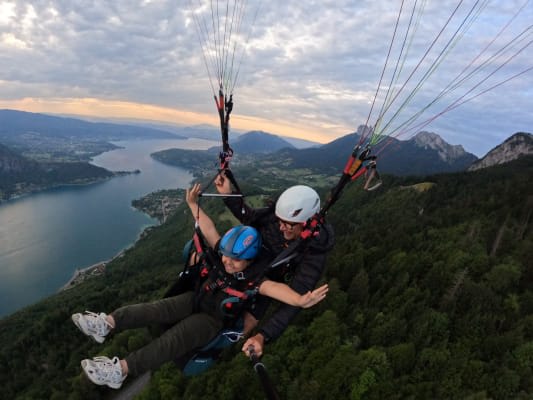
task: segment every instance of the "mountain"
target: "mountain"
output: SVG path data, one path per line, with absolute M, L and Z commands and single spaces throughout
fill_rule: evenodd
M 384 144 L 384 141 L 373 149 L 373 153 L 378 155 L 378 171 L 402 176 L 411 175 L 425 175 L 437 173 L 461 171 L 466 169 L 478 157 L 465 151 L 462 146 L 454 146 L 447 143 L 437 134 L 428 132 L 421 132 L 409 140 L 403 141 L 392 138 Z M 333 172 L 342 170 L 353 148 L 359 142 L 363 129 L 362 125 L 356 133 L 351 133 L 319 147 L 298 150 L 294 149 L 284 149 L 271 157 L 278 157 L 285 160 L 290 166 L 300 168 L 319 168 L 323 170 Z
M 124 124 L 149 128 L 172 133 L 181 137 L 190 138 L 196 138 L 205 140 L 220 141 L 221 138 L 220 127 L 207 124 L 201 124 L 190 126 L 185 126 L 176 124 L 136 119 L 106 118 L 86 117 L 85 118 L 74 115 L 60 115 L 58 116 L 69 118 L 79 118 L 94 122 L 107 122 L 124 125 Z M 297 148 L 317 147 L 319 143 L 303 139 L 294 138 L 280 135 L 276 135 Z M 240 136 L 244 133 L 235 129 L 231 129 L 229 135 L 231 144 Z
M 220 141 L 221 136 L 220 129 L 221 128 L 210 125 L 204 124 L 184 127 L 170 124 L 141 122 L 137 121 L 133 123 L 137 125 L 148 126 L 177 134 L 189 138 L 197 138 L 207 140 Z M 303 139 L 296 138 L 279 135 L 275 135 L 297 148 L 306 148 L 319 146 L 319 143 Z M 231 143 L 235 142 L 244 133 L 232 128 L 229 134 Z
M 451 145 L 446 142 L 438 135 L 436 133 L 421 131 L 411 139 L 417 147 L 436 151 L 440 159 L 444 162 L 453 163 L 466 158 L 465 162 L 467 162 L 473 158 L 471 154 L 466 152 L 461 145 Z
M 501 144 L 497 146 L 490 151 L 482 158 L 471 165 L 468 169 L 471 171 L 489 167 L 495 165 L 497 165 L 511 161 L 526 155 L 533 155 L 533 136 L 531 133 L 519 132 L 510 137 Z
M 346 135 L 331 142 L 317 147 L 298 149 L 276 136 L 262 132 L 251 132 L 242 135 L 231 144 L 242 166 L 251 163 L 256 166 L 278 165 L 286 170 L 295 169 L 308 169 L 319 174 L 336 175 L 342 170 L 355 145 L 359 142 L 364 127 L 359 127 L 358 132 Z M 473 154 L 467 152 L 460 146 L 454 146 L 447 143 L 435 133 L 422 132 L 410 140 L 402 141 L 392 138 L 386 143 L 375 146 L 372 153 L 378 155 L 378 168 L 379 172 L 400 176 L 415 175 L 419 176 L 440 173 L 463 171 L 477 159 Z M 219 151 L 220 146 L 204 151 L 173 149 L 165 150 L 151 155 L 162 162 L 188 169 L 198 174 L 202 171 L 206 172 L 214 153 Z
M 260 131 L 252 131 L 243 134 L 231 142 L 231 147 L 238 156 L 241 162 L 254 163 L 266 156 L 271 156 L 278 153 L 279 149 L 291 149 L 296 150 L 294 146 L 287 141 L 275 135 Z M 188 169 L 198 175 L 200 173 L 210 174 L 212 171 L 213 162 L 217 159 L 216 155 L 221 151 L 221 145 L 217 145 L 206 150 L 168 149 L 162 150 L 151 154 L 151 156 L 161 162 L 172 165 Z
M 81 139 L 106 140 L 120 140 L 141 138 L 174 139 L 184 138 L 163 130 L 156 129 L 131 125 L 116 124 L 99 122 L 89 122 L 78 119 L 53 116 L 43 114 L 26 112 L 13 110 L 0 110 L 0 138 L 13 138 L 28 133 L 37 133 L 44 136 L 53 137 L 64 137 Z
M 231 146 L 235 152 L 242 153 L 270 153 L 275 152 L 281 149 L 288 148 L 294 149 L 295 147 L 287 141 L 278 136 L 261 131 L 251 131 L 241 135 L 237 139 L 232 142 Z
M 378 166 L 381 171 L 398 175 L 427 175 L 431 174 L 464 171 L 478 158 L 476 156 L 465 151 L 461 145 L 451 145 L 446 142 L 437 134 L 428 132 L 420 132 L 412 138 L 406 141 L 402 141 L 395 139 L 385 148 L 378 159 Z M 375 151 L 379 152 L 379 145 Z

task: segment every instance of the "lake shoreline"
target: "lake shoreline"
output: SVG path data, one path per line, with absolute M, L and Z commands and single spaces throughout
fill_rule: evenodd
M 141 198 L 147 194 L 164 189 L 186 189 L 194 177 L 187 170 L 166 165 L 151 158 L 149 154 L 163 148 L 182 146 L 201 149 L 209 146 L 204 140 L 181 141 L 121 141 L 122 149 L 106 152 L 93 159 L 91 163 L 111 171 L 129 171 L 140 170 L 140 174 L 130 174 L 119 179 L 110 179 L 92 184 L 62 185 L 63 187 L 26 195 L 21 199 L 4 202 L 0 205 L 0 314 L 2 318 L 41 300 L 65 287 L 76 287 L 71 282 L 81 281 L 82 274 L 90 277 L 91 267 L 95 270 L 97 265 L 115 258 L 123 250 L 129 249 L 160 225 L 160 221 L 132 206 L 132 200 Z M 112 271 L 113 264 L 107 264 L 107 271 Z M 87 269 L 77 275 L 75 269 Z M 169 209 L 165 208 L 165 215 L 170 215 Z
M 127 250 L 132 248 L 154 228 L 160 225 L 164 222 L 141 210 L 137 210 L 144 213 L 159 222 L 155 223 L 157 224 L 150 225 L 142 229 L 135 241 L 125 247 L 110 259 L 101 261 L 87 267 L 81 268 L 77 268 L 70 279 L 62 286 L 57 291 L 57 293 L 73 288 L 89 278 L 102 275 L 107 271 L 107 265 L 116 259 L 122 257 Z
M 36 185 L 28 190 L 23 190 L 19 192 L 13 194 L 6 198 L 0 198 L 0 205 L 8 202 L 13 201 L 27 197 L 33 195 L 44 192 L 48 190 L 72 187 L 76 187 L 87 186 L 107 181 L 116 177 L 124 176 L 134 174 L 138 174 L 142 172 L 138 169 L 130 171 L 109 171 L 113 175 L 105 177 L 88 179 L 82 182 L 62 183 L 53 184 L 40 186 Z
M 111 258 L 107 260 L 100 261 L 87 267 L 81 268 L 77 268 L 70 279 L 62 286 L 57 291 L 57 293 L 73 288 L 91 277 L 103 275 L 107 270 L 107 265 L 115 260 L 122 257 L 128 249 L 131 249 L 155 227 L 161 225 L 161 221 L 155 224 L 147 226 L 140 232 L 136 240 L 132 243 L 128 245 Z

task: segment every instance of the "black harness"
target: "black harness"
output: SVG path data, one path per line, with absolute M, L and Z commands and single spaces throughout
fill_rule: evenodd
M 185 268 L 191 270 L 192 274 L 196 276 L 195 290 L 196 294 L 195 305 L 198 310 L 201 306 L 201 302 L 206 295 L 215 296 L 219 304 L 218 310 L 222 316 L 226 325 L 230 325 L 241 316 L 243 310 L 247 307 L 252 307 L 256 296 L 259 291 L 259 286 L 263 279 L 263 268 L 261 265 L 253 264 L 247 267 L 244 271 L 233 274 L 228 274 L 225 269 L 219 256 L 216 251 L 205 244 L 200 230 L 196 229 L 194 236 L 194 241 L 199 260 L 196 264 Z
M 197 302 L 199 303 L 205 295 L 209 294 L 219 297 L 219 310 L 227 323 L 240 317 L 244 308 L 251 305 L 254 301 L 256 296 L 259 291 L 260 278 L 260 274 L 255 273 L 250 273 L 249 269 L 254 269 L 251 265 L 247 270 L 231 275 L 225 272 L 224 267 L 222 263 L 218 263 L 213 266 L 204 265 L 199 272 L 201 281 L 200 288 L 197 292 Z

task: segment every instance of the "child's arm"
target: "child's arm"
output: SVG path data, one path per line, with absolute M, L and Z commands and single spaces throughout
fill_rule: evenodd
M 186 190 L 186 201 L 194 217 L 198 223 L 201 231 L 207 242 L 210 247 L 214 248 L 220 237 L 214 223 L 204 211 L 199 207 L 198 200 L 201 191 L 199 184 L 194 184 L 192 188 Z
M 268 280 L 264 280 L 259 287 L 259 293 L 293 306 L 304 308 L 308 308 L 316 304 L 325 298 L 329 289 L 327 283 L 314 290 L 310 291 L 303 295 L 299 294 L 289 287 L 288 285 Z

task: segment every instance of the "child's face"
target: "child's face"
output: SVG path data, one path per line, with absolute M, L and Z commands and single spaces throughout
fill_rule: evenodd
M 235 273 L 244 271 L 248 266 L 251 262 L 251 260 L 242 260 L 236 259 L 223 255 L 222 256 L 222 261 L 225 268 L 225 271 L 230 274 L 234 274 Z

